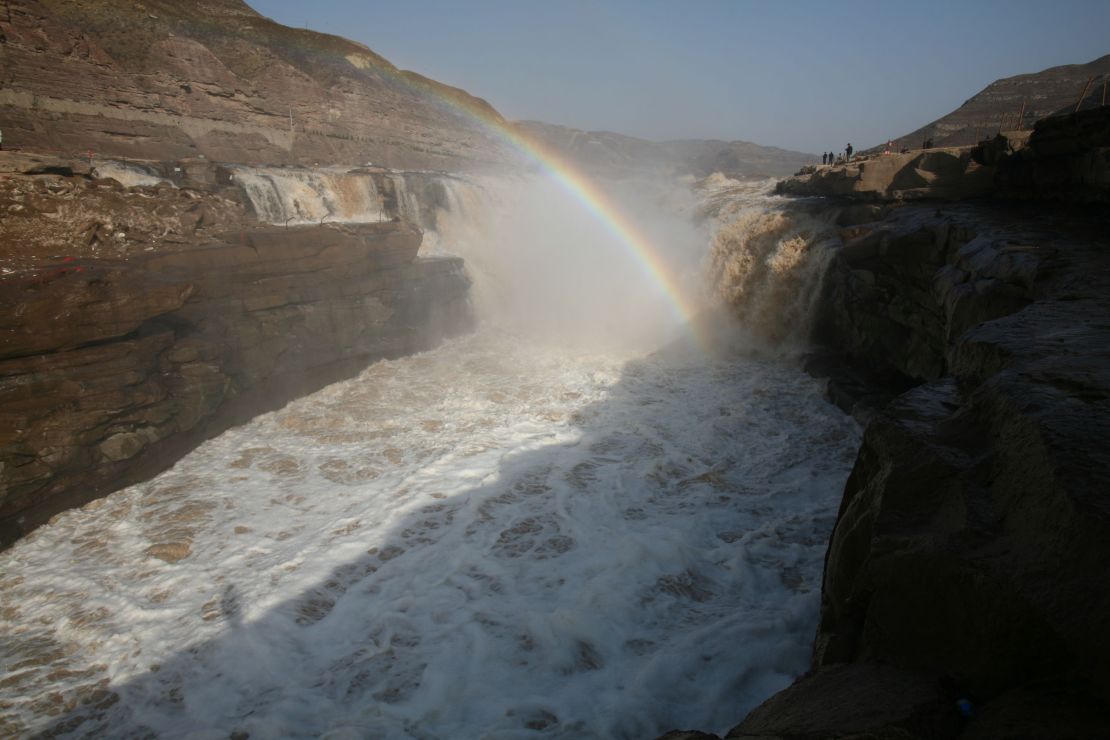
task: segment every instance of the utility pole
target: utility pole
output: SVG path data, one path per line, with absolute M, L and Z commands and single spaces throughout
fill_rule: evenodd
M 1073 112 L 1078 112 L 1083 101 L 1086 96 L 1089 89 L 1095 78 L 1095 76 L 1091 76 L 1087 81 L 1085 85 Z

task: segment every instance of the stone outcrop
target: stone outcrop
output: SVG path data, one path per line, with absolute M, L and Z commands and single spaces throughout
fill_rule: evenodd
M 984 164 L 978 147 L 919 150 L 903 154 L 878 155 L 841 164 L 803 168 L 798 174 L 777 184 L 777 194 L 801 196 L 831 196 L 867 201 L 938 199 L 949 200 L 982 197 L 992 193 L 996 169 L 995 164 Z
M 212 236 L 199 243 L 112 259 L 85 258 L 13 271 L 0 279 L 0 544 L 8 544 L 55 513 L 158 471 L 199 441 L 251 415 L 359 370 L 374 359 L 414 351 L 468 326 L 467 279 L 455 258 L 416 259 L 421 232 L 401 222 L 357 226 L 255 227 Z
M 1007 212 L 948 205 L 939 214 L 935 208 L 905 207 L 891 210 L 883 221 L 843 228 L 845 239 L 827 273 L 822 309 L 818 313 L 815 336 L 822 345 L 837 349 L 850 363 L 902 387 L 939 378 L 950 372 L 948 349 L 968 328 L 1014 312 L 1035 299 L 1035 282 L 1058 251 L 1052 246 L 1032 240 L 1020 230 L 1006 230 Z
M 795 176 L 777 183 L 776 192 L 787 195 L 834 197 L 858 201 L 895 202 L 918 200 L 955 201 L 976 198 L 1078 202 L 1110 202 L 1110 105 L 1038 120 L 1031 133 L 1009 132 L 985 139 L 974 146 L 911 151 L 904 154 L 875 154 L 853 158 L 852 162 L 802 168 Z
M 1024 200 L 1058 200 L 1074 202 L 1110 202 L 1110 105 L 1038 121 L 1025 147 L 1001 163 L 996 182 L 998 194 L 1003 197 Z
M 1104 441 L 1110 430 L 1110 279 L 1110 255 L 1096 244 L 1050 232 L 1026 232 L 1019 241 L 1000 228 L 990 244 L 985 238 L 996 226 L 987 214 L 978 220 L 979 236 L 951 238 L 952 227 L 938 222 L 922 270 L 934 269 L 934 310 L 927 320 L 947 335 L 929 381 L 900 396 L 871 420 L 845 493 L 827 557 L 813 672 L 754 712 L 729 737 L 817 738 L 867 732 L 878 738 L 1091 738 L 1110 734 L 1110 653 L 1103 633 L 1110 610 L 1110 584 L 1099 575 L 1110 548 L 1110 456 Z M 844 671 L 924 676 L 921 688 L 907 695 L 888 697 L 854 678 L 842 682 Z M 859 359 L 899 358 L 906 369 L 917 352 L 905 343 L 865 349 Z M 1002 281 L 1006 298 L 992 305 L 993 286 L 980 298 L 976 287 L 986 281 Z M 955 310 L 961 285 L 968 303 L 986 314 L 979 317 Z M 927 242 L 920 236 L 903 244 L 911 249 Z
M 1084 228 L 1099 225 L 1070 211 L 1072 239 L 1024 220 L 1011 209 L 951 208 L 946 216 L 907 207 L 843 244 L 830 277 L 821 339 L 842 349 L 858 367 L 883 368 L 919 385 L 885 408 L 869 424 L 829 548 L 815 667 L 873 660 L 942 674 L 982 704 L 1041 681 L 1110 699 L 1110 655 L 1098 633 L 1110 612 L 1110 584 L 1092 581 L 1110 537 L 1110 456 L 1101 440 L 1110 429 L 1110 342 L 1105 327 L 1110 314 L 1110 254 L 1085 240 Z
M 390 167 L 447 170 L 497 166 L 512 160 L 505 147 L 478 121 L 501 122 L 499 114 L 483 100 L 414 73 L 401 70 L 362 45 L 338 37 L 282 26 L 256 13 L 240 0 L 144 0 L 137 2 L 97 0 L 9 0 L 0 14 L 0 119 L 5 147 L 166 161 L 203 157 L 215 161 L 257 164 L 382 164 Z

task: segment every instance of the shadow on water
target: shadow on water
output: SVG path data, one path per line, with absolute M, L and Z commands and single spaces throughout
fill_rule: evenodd
M 825 543 L 858 437 L 854 423 L 820 400 L 820 389 L 787 361 L 743 352 L 692 362 L 690 347 L 673 347 L 645 360 L 629 362 L 605 399 L 581 408 L 567 422 L 575 437 L 501 456 L 497 471 L 463 493 L 430 495 L 373 542 L 334 532 L 336 564 L 325 578 L 254 619 L 244 619 L 244 598 L 234 584 L 225 586 L 203 619 L 222 621 L 223 631 L 152 665 L 150 672 L 109 687 L 110 694 L 41 725 L 36 736 L 122 737 L 546 737 L 649 737 L 683 723 L 723 729 L 807 666 Z

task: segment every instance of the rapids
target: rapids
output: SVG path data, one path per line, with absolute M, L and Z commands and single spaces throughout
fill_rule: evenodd
M 0 608 L 3 618 L 0 730 L 9 735 L 47 731 L 78 736 L 417 738 L 646 738 L 678 726 L 722 730 L 806 669 L 816 622 L 823 554 L 860 433 L 854 422 L 823 401 L 820 384 L 801 373 L 794 358 L 743 327 L 713 325 L 711 347 L 693 340 L 675 318 L 668 297 L 640 281 L 617 291 L 611 271 L 636 271 L 630 257 L 547 187 L 451 184 L 428 248 L 461 252 L 471 266 L 483 322 L 478 331 L 423 354 L 385 362 L 208 441 L 162 475 L 62 515 L 1 555 Z M 647 206 L 647 225 L 701 270 L 708 234 L 675 226 Z M 773 207 L 758 193 L 738 213 Z

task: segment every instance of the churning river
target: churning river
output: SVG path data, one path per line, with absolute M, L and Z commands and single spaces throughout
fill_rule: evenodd
M 647 738 L 679 726 L 721 732 L 807 667 L 816 622 L 824 548 L 859 440 L 857 424 L 823 400 L 821 385 L 801 372 L 791 352 L 771 349 L 743 326 L 715 328 L 709 349 L 673 327 L 653 340 L 601 341 L 589 317 L 619 315 L 563 283 L 561 303 L 530 312 L 504 309 L 519 294 L 546 296 L 538 286 L 520 290 L 523 273 L 567 280 L 529 259 L 523 272 L 475 278 L 476 300 L 488 310 L 477 331 L 419 355 L 373 364 L 367 371 L 211 439 L 160 476 L 58 517 L 0 556 L 0 734 L 71 733 L 76 736 L 415 738 Z M 428 247 L 452 251 L 482 219 L 455 203 Z M 532 246 L 583 241 L 570 214 Z M 583 318 L 582 331 L 538 319 L 553 312 Z M 618 296 L 620 306 L 656 323 L 650 310 Z M 470 265 L 490 265 L 497 250 L 466 255 Z M 712 236 L 702 232 L 696 261 L 706 261 Z M 590 254 L 589 270 L 621 269 Z M 550 192 L 540 191 L 534 201 L 555 210 Z M 749 220 L 764 207 L 755 201 L 741 209 Z M 515 225 L 501 244 L 522 242 Z

